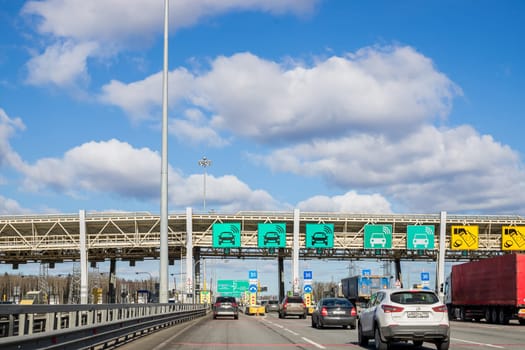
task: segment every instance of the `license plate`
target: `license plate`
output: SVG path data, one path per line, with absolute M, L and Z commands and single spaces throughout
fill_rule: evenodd
M 428 312 L 418 311 L 410 311 L 408 312 L 407 313 L 407 317 L 410 318 L 427 318 L 429 317 L 429 313 Z
M 346 312 L 344 311 L 333 311 L 333 314 L 340 315 L 346 314 Z

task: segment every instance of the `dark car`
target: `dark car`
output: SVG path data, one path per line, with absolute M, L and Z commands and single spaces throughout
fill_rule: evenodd
M 285 318 L 288 316 L 297 316 L 301 318 L 305 319 L 307 315 L 307 309 L 303 299 L 301 296 L 288 296 L 284 298 L 279 307 L 279 318 Z
M 264 245 L 266 245 L 270 243 L 277 245 L 280 245 L 280 235 L 276 232 L 266 232 L 266 233 L 264 236 Z
M 273 312 L 279 312 L 279 304 L 278 300 L 268 300 L 265 306 L 265 309 L 266 313 Z
M 233 317 L 234 319 L 238 319 L 238 315 L 239 309 L 235 297 L 219 296 L 213 305 L 213 318 L 217 320 L 217 317 L 222 317 L 224 316 Z
M 218 243 L 221 245 L 227 243 L 234 245 L 235 243 L 235 235 L 231 232 L 221 232 L 218 237 Z
M 349 327 L 352 329 L 356 328 L 357 311 L 353 304 L 348 300 L 344 298 L 329 297 L 327 298 L 322 298 L 316 305 L 311 317 L 311 324 L 313 328 L 322 328 L 326 326 L 341 326 L 345 329 Z
M 320 244 L 327 245 L 328 243 L 328 237 L 326 233 L 324 232 L 316 232 L 312 234 L 311 241 L 312 245 L 322 245 Z

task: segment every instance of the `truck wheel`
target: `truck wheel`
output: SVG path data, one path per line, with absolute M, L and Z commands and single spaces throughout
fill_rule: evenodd
M 491 312 L 489 308 L 486 308 L 485 311 L 485 319 L 487 323 L 491 323 L 493 322 L 492 320 L 492 316 Z
M 377 328 L 376 326 L 374 335 L 375 347 L 376 350 L 388 350 L 389 348 L 389 344 L 381 339 L 381 336 L 380 331 L 378 326 Z M 439 349 L 437 350 L 441 350 L 443 349 Z
M 509 317 L 507 317 L 506 313 L 504 308 L 500 308 L 498 314 L 498 323 L 504 325 L 508 324 L 509 322 Z
M 525 319 L 519 319 L 519 324 L 521 325 L 525 325 Z
M 465 311 L 464 307 L 461 307 L 460 310 L 460 317 L 459 315 L 460 321 L 466 321 Z
M 492 308 L 491 311 L 491 315 L 492 323 L 497 323 L 498 321 L 498 313 L 496 308 Z

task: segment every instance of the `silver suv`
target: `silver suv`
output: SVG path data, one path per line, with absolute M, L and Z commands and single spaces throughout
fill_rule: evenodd
M 374 293 L 365 309 L 361 311 L 358 324 L 358 337 L 360 346 L 368 346 L 369 339 L 373 338 L 376 350 L 387 350 L 391 342 L 402 341 L 412 341 L 415 346 L 420 346 L 425 342 L 430 342 L 435 344 L 438 350 L 449 350 L 450 328 L 446 305 L 441 302 L 436 294 L 432 290 L 386 289 Z
M 283 300 L 279 306 L 279 318 L 285 318 L 288 316 L 297 316 L 301 318 L 305 319 L 307 314 L 307 309 L 303 299 L 301 296 L 286 296 Z

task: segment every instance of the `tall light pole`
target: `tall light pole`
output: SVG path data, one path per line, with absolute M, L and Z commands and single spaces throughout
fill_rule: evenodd
M 206 168 L 212 165 L 212 161 L 208 159 L 204 155 L 198 162 L 198 164 L 204 168 L 203 183 L 203 208 L 205 212 L 206 210 L 206 182 L 207 172 Z
M 162 101 L 162 144 L 161 167 L 161 201 L 160 224 L 160 243 L 159 292 L 159 302 L 164 304 L 168 302 L 168 214 L 168 163 L 167 159 L 168 145 L 168 118 L 167 114 L 168 104 L 168 27 L 169 0 L 165 0 L 164 27 L 164 47 L 163 78 Z

